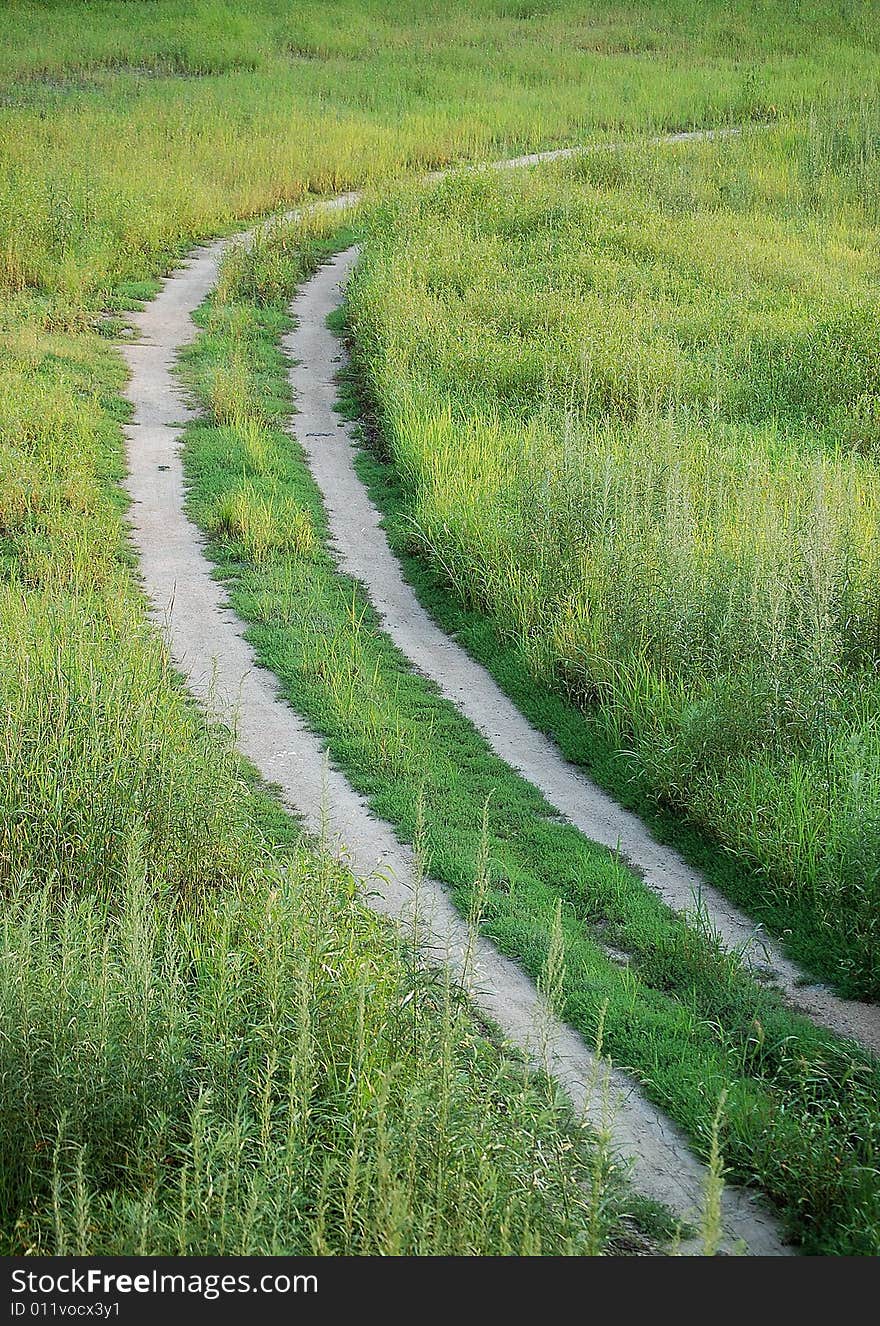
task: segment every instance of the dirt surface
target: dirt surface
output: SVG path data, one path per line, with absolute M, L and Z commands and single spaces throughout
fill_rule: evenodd
M 619 853 L 669 906 L 679 912 L 701 907 L 728 949 L 738 949 L 796 1006 L 816 1021 L 874 1051 L 880 1051 L 880 1007 L 841 999 L 823 987 L 806 984 L 803 974 L 760 929 L 673 850 L 658 843 L 635 815 L 626 811 L 562 756 L 552 741 L 532 727 L 486 671 L 433 622 L 405 580 L 380 524 L 380 516 L 355 470 L 352 431 L 334 409 L 338 393 L 334 378 L 344 349 L 326 324 L 327 315 L 340 305 L 343 286 L 358 256 L 353 247 L 322 268 L 302 289 L 292 305 L 296 325 L 283 344 L 293 364 L 290 374 L 297 409 L 292 428 L 322 492 L 339 566 L 364 584 L 385 629 L 401 650 L 468 717 L 500 757 L 523 774 L 567 820 L 591 840 Z
M 411 930 L 415 924 L 422 948 L 436 961 L 446 963 L 479 1008 L 517 1046 L 561 1083 L 579 1112 L 610 1131 L 614 1145 L 631 1167 L 634 1186 L 687 1219 L 696 1219 L 702 1206 L 706 1172 L 675 1125 L 643 1096 L 634 1082 L 599 1060 L 577 1034 L 548 1011 L 531 980 L 484 939 L 472 935 L 438 882 L 418 879 L 410 851 L 398 843 L 390 826 L 375 819 L 339 771 L 329 766 L 322 742 L 280 697 L 275 676 L 260 668 L 204 552 L 201 537 L 184 515 L 184 484 L 179 449 L 182 423 L 190 413 L 172 370 L 179 350 L 197 335 L 191 316 L 215 283 L 226 240 L 196 250 L 134 321 L 141 339 L 122 348 L 131 371 L 127 394 L 135 413 L 126 430 L 129 470 L 130 522 L 152 615 L 164 630 L 172 657 L 194 693 L 213 714 L 234 725 L 239 746 L 311 831 L 344 857 L 363 882 L 364 898 L 374 909 Z M 301 294 L 301 334 L 316 340 L 300 345 L 311 382 L 297 382 L 301 394 L 297 430 L 331 432 L 331 441 L 321 448 L 330 470 L 359 503 L 344 521 L 334 498 L 330 511 L 341 560 L 371 586 L 372 581 L 343 542 L 379 551 L 384 569 L 377 585 L 378 607 L 396 639 L 409 612 L 422 648 L 441 650 L 442 670 L 450 669 L 444 688 L 458 704 L 464 697 L 454 669 L 477 666 L 433 626 L 402 581 L 371 506 L 351 466 L 351 441 L 333 411 L 333 361 L 342 351 L 323 325 L 324 312 L 339 301 L 339 285 L 354 258 L 351 252 L 319 273 Z M 729 1186 L 724 1193 L 725 1248 L 760 1255 L 787 1255 L 777 1224 L 753 1194 Z M 495 744 L 528 736 L 538 744 L 544 779 L 559 778 L 561 798 L 571 773 L 552 746 L 529 728 L 482 670 L 478 670 L 492 717 L 485 716 Z M 533 755 L 509 749 L 510 760 L 530 777 Z M 307 410 L 319 410 L 323 423 L 307 423 Z M 341 208 L 356 198 L 351 195 L 334 203 Z M 699 1252 L 697 1245 L 684 1244 L 683 1253 Z M 322 476 L 333 493 L 331 473 Z

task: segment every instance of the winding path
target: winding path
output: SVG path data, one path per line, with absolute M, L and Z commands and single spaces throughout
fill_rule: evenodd
M 220 259 L 230 240 L 199 248 L 133 321 L 141 339 L 123 347 L 131 373 L 127 393 L 134 415 L 127 429 L 131 528 L 153 617 L 164 626 L 172 656 L 196 696 L 216 715 L 234 723 L 239 746 L 311 830 L 343 848 L 354 873 L 365 881 L 365 897 L 376 910 L 412 927 L 435 959 L 447 963 L 477 1005 L 518 1045 L 562 1084 L 578 1110 L 611 1132 L 614 1144 L 632 1163 L 632 1180 L 640 1190 L 690 1219 L 701 1209 L 706 1173 L 673 1123 L 641 1095 L 635 1083 L 596 1058 L 578 1035 L 547 1010 L 530 979 L 483 938 L 473 936 L 438 882 L 419 879 L 410 851 L 398 843 L 390 826 L 373 818 L 365 802 L 328 762 L 321 742 L 280 696 L 274 676 L 259 667 L 204 553 L 201 538 L 184 514 L 185 491 L 178 445 L 189 410 L 172 371 L 179 351 L 197 334 L 191 316 L 216 283 Z M 300 362 L 292 372 L 300 410 L 294 424 L 325 497 L 339 562 L 366 585 L 390 635 L 483 732 L 493 747 L 592 839 L 620 849 L 673 906 L 690 905 L 698 877 L 564 760 L 548 740 L 529 726 L 484 670 L 438 630 L 405 584 L 379 524 L 379 518 L 354 470 L 351 435 L 333 410 L 336 393 L 333 370 L 341 349 L 324 324 L 355 256 L 352 250 L 324 268 L 304 287 L 293 308 L 300 322 L 285 347 Z M 751 1193 L 728 1187 L 723 1197 L 727 1248 L 742 1244 L 754 1255 L 786 1255 L 777 1224 Z M 752 935 L 754 926 L 715 894 L 722 931 L 731 943 Z M 497 166 L 530 165 L 567 152 L 539 154 Z M 357 199 L 348 195 L 321 205 L 342 208 Z

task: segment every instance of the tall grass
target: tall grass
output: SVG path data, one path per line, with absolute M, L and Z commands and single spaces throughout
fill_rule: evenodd
M 43 592 L 0 586 L 0 727 L 3 758 L 0 773 L 0 886 L 8 888 L 26 878 L 69 896 L 98 889 L 111 898 L 125 883 L 134 859 L 152 878 L 162 878 L 170 890 L 212 889 L 235 879 L 245 858 L 241 844 L 252 830 L 248 788 L 226 743 L 209 735 L 200 716 L 175 687 L 163 646 L 145 624 L 137 605 L 123 602 L 112 624 L 100 608 L 78 601 L 64 605 Z
M 880 527 L 878 314 L 872 280 L 878 257 L 876 115 L 865 103 L 737 143 L 596 155 L 530 177 L 461 179 L 405 195 L 381 208 L 348 298 L 357 353 L 406 495 L 410 539 L 435 562 L 466 603 L 487 610 L 530 669 L 593 714 L 600 748 L 626 752 L 626 776 L 661 805 L 680 811 L 761 872 L 740 885 L 740 895 L 791 941 L 806 963 L 850 992 L 877 996 L 880 883 L 880 599 Z
M 453 989 L 395 952 L 382 925 L 356 899 L 352 879 L 324 858 L 304 854 L 261 868 L 232 887 L 182 900 L 164 885 L 149 884 L 136 853 L 112 900 L 81 894 L 59 903 L 52 890 L 26 879 L 8 898 L 0 925 L 0 1174 L 0 1244 L 7 1254 L 128 1255 L 582 1255 L 645 1246 L 641 1237 L 620 1227 L 621 1193 L 597 1161 L 590 1131 L 571 1120 L 563 1101 L 486 1041 Z M 598 1233 L 590 1186 L 596 1172 L 605 1212 Z

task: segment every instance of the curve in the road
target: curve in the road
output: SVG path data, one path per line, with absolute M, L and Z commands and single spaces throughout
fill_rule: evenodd
M 527 976 L 483 939 L 474 938 L 438 883 L 418 879 L 411 853 L 398 843 L 390 826 L 377 820 L 339 772 L 328 765 L 322 744 L 280 696 L 275 678 L 259 667 L 203 551 L 202 539 L 184 512 L 185 491 L 179 445 L 187 408 L 173 371 L 178 352 L 196 335 L 191 316 L 215 284 L 223 243 L 198 250 L 134 320 L 141 339 L 124 347 L 131 373 L 126 394 L 134 410 L 127 434 L 131 528 L 153 617 L 164 626 L 170 651 L 193 693 L 216 715 L 234 724 L 239 747 L 314 833 L 329 834 L 344 850 L 371 907 L 408 925 L 418 909 L 418 931 L 435 959 L 447 963 L 478 1006 L 536 1063 L 546 1067 L 567 1091 L 576 1109 L 603 1126 L 610 1124 L 615 1144 L 633 1164 L 633 1180 L 640 1191 L 664 1203 L 683 1218 L 693 1220 L 701 1209 L 706 1173 L 671 1120 L 641 1096 L 633 1081 L 602 1064 L 571 1029 L 551 1014 Z M 724 1196 L 725 1224 L 730 1245 L 741 1243 L 754 1255 L 778 1255 L 786 1251 L 775 1222 L 748 1193 L 728 1187 Z

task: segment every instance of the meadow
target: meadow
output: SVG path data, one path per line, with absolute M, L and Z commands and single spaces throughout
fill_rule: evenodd
M 662 1235 L 670 1231 L 619 1185 L 606 1154 L 548 1090 L 495 1050 L 449 990 L 426 985 L 412 959 L 356 901 L 352 881 L 300 832 L 186 698 L 146 617 L 124 525 L 120 335 L 128 312 L 196 241 L 317 193 L 388 180 L 410 170 L 603 136 L 781 117 L 835 87 L 869 80 L 877 58 L 871 5 L 700 4 L 448 3 L 259 0 L 247 9 L 214 0 L 17 2 L 0 14 L 0 819 L 0 885 L 3 889 L 0 1063 L 0 1244 L 5 1252 L 592 1252 L 643 1247 L 630 1217 Z M 871 1145 L 862 1067 L 825 1073 L 808 1116 L 822 1143 L 797 1161 L 815 1200 L 798 1227 L 819 1247 L 875 1249 L 876 1224 L 858 1140 L 845 1215 L 831 1225 L 826 1195 L 845 1192 L 830 1145 L 842 1114 Z M 215 534 L 235 533 L 240 511 L 215 512 Z M 292 552 L 255 545 L 257 560 Z
M 877 998 L 880 883 L 880 618 L 878 614 L 880 391 L 877 198 L 880 128 L 872 102 L 840 105 L 738 140 L 594 154 L 524 176 L 479 175 L 404 194 L 377 211 L 349 297 L 349 324 L 364 385 L 377 416 L 376 440 L 397 472 L 400 540 L 428 558 L 465 607 L 486 611 L 526 672 L 560 692 L 589 716 L 575 755 L 652 809 L 678 813 L 724 851 L 723 884 L 820 976 L 848 993 Z
M 878 43 L 870 0 L 831 13 L 817 0 L 788 9 L 769 0 L 739 0 L 736 6 L 680 0 L 623 5 L 487 0 L 449 4 L 350 0 L 294 5 L 288 0 L 262 0 L 246 9 L 220 0 L 18 2 L 6 6 L 0 25 L 0 290 L 41 295 L 28 320 L 79 328 L 123 281 L 149 276 L 194 240 L 313 192 L 333 191 L 417 169 L 598 135 L 761 119 L 813 99 L 831 85 L 855 86 L 871 77 Z

